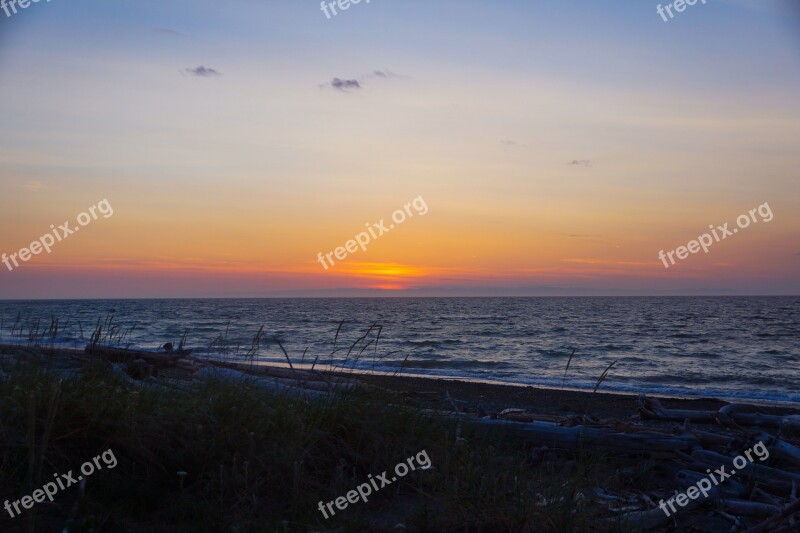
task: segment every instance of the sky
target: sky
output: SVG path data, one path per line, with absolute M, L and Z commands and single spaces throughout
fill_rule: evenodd
M 0 10 L 0 252 L 11 256 L 78 215 L 103 201 L 114 209 L 37 254 L 0 264 L 0 299 L 170 297 L 800 294 L 800 3 L 783 0 L 706 0 L 662 20 L 655 2 L 636 0 L 512 1 L 364 0 L 327 18 L 318 1 L 42 0 L 8 16 Z M 684 258 L 659 259 L 711 230 L 767 204 L 748 227 Z M 353 253 L 343 249 L 348 241 L 412 203 L 404 220 Z

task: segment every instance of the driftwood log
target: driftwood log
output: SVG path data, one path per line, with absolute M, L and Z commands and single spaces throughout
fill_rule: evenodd
M 538 421 L 526 423 L 486 418 L 469 420 L 473 424 L 488 429 L 501 429 L 506 432 L 522 436 L 530 442 L 540 446 L 572 450 L 588 449 L 610 451 L 634 454 L 650 454 L 657 452 L 689 451 L 699 446 L 699 440 L 690 436 L 679 436 L 649 431 L 641 431 L 637 433 L 623 433 L 608 429 L 578 425 L 567 427 L 551 422 Z
M 763 413 L 761 407 L 747 404 L 733 404 L 725 405 L 717 411 L 702 410 L 670 409 L 665 408 L 658 399 L 639 394 L 638 403 L 639 412 L 642 419 L 683 422 L 687 420 L 696 423 L 717 423 L 721 425 L 730 427 L 743 426 L 751 426 L 779 428 L 789 435 L 800 435 L 800 415 L 792 414 L 786 414 L 780 415 Z
M 731 468 L 725 473 L 735 472 L 738 475 L 747 476 L 766 485 L 781 488 L 788 491 L 792 487 L 793 483 L 800 483 L 800 474 L 790 472 L 746 461 L 745 466 L 740 470 L 735 469 L 732 465 L 733 457 L 724 455 L 708 450 L 695 450 L 691 455 L 695 459 L 711 468 L 718 468 L 724 466 Z
M 94 356 L 99 357 L 112 362 L 121 362 L 125 363 L 140 359 L 152 364 L 170 364 L 175 362 L 189 354 L 191 350 L 174 351 L 167 353 L 162 353 L 103 346 L 90 344 L 86 346 L 85 353 Z
M 766 433 L 761 433 L 757 438 L 766 445 L 767 445 L 771 453 L 780 458 L 797 466 L 800 466 L 800 448 L 784 440 Z
M 711 423 L 716 421 L 717 411 L 702 411 L 664 408 L 658 399 L 648 397 L 644 394 L 640 394 L 638 402 L 640 416 L 644 419 L 649 419 L 671 421 L 683 421 L 687 420 L 691 422 L 702 423 Z
M 747 488 L 744 484 L 732 479 L 716 487 L 721 497 L 729 497 L 736 498 L 745 496 L 747 492 Z M 675 477 L 676 483 L 685 490 L 688 486 L 696 485 L 701 479 L 705 479 L 709 476 L 705 472 L 701 473 L 693 470 L 680 470 Z
M 794 502 L 787 505 L 772 517 L 754 527 L 749 529 L 744 533 L 763 533 L 781 531 L 798 531 L 796 522 L 793 529 L 783 528 L 782 523 L 791 518 L 791 517 L 800 513 L 800 499 L 796 499 Z

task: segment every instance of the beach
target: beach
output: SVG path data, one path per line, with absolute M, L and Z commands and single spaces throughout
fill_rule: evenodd
M 131 490 L 165 491 L 152 483 L 167 483 L 194 503 L 223 498 L 200 514 L 220 528 L 243 527 L 263 531 L 276 527 L 313 531 L 341 529 L 429 531 L 494 530 L 499 527 L 523 531 L 593 530 L 598 531 L 678 530 L 721 531 L 732 521 L 754 527 L 769 520 L 782 525 L 793 500 L 785 480 L 800 479 L 800 468 L 791 454 L 799 442 L 784 432 L 800 423 L 800 410 L 781 405 L 744 406 L 710 398 L 664 398 L 419 377 L 305 369 L 248 362 L 216 361 L 182 352 L 122 350 L 97 343 L 82 350 L 31 346 L 0 345 L 0 387 L 6 391 L 0 414 L 7 422 L 6 437 L 20 436 L 5 455 L 25 457 L 25 433 L 38 442 L 32 461 L 34 472 L 67 467 L 95 449 L 111 450 L 119 467 L 92 475 L 91 484 L 119 483 Z M 767 473 L 756 470 L 730 483 L 732 492 L 714 492 L 684 508 L 669 497 L 694 480 L 696 465 L 723 459 L 740 447 L 748 453 L 759 446 L 752 436 L 780 433 L 788 454 L 782 454 L 774 437 L 763 446 L 773 454 Z M 102 494 L 83 487 L 65 491 L 54 503 L 0 522 L 6 527 L 74 521 L 68 508 L 92 502 L 77 514 L 92 522 L 111 504 Z M 160 528 L 197 528 L 196 518 L 166 513 L 164 499 L 142 501 L 142 512 Z M 4 474 L 3 499 L 26 493 L 23 461 L 16 461 L 17 468 Z M 116 511 L 112 524 L 128 532 L 144 527 L 137 514 Z M 398 462 L 407 456 L 429 458 L 428 468 L 411 470 Z M 291 490 L 282 492 L 277 471 L 290 480 Z M 149 464 L 172 472 L 135 473 Z M 364 484 L 374 476 L 387 480 L 385 486 Z M 32 379 L 39 385 L 28 391 L 24 384 Z M 358 501 L 356 487 L 366 494 Z M 395 462 L 398 475 L 390 477 Z

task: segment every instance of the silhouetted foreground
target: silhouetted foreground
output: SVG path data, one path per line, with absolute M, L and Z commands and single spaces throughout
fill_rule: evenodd
M 324 372 L 201 359 L 185 354 L 88 351 L 0 346 L 0 498 L 13 504 L 62 473 L 78 472 L 82 465 L 110 449 L 117 464 L 100 470 L 12 517 L 7 512 L 0 521 L 2 531 L 311 531 L 334 530 L 387 531 L 400 524 L 410 531 L 464 531 L 667 530 L 674 527 L 708 531 L 755 528 L 751 531 L 788 531 L 797 516 L 797 487 L 800 483 L 797 420 L 787 409 L 732 406 L 716 400 L 673 400 L 390 376 Z M 705 487 L 696 477 L 755 447 L 756 440 L 763 441 L 765 453 L 702 498 L 673 499 L 668 513 L 659 504 L 694 485 Z M 334 513 L 319 511 L 320 502 L 333 502 L 424 449 L 431 468 L 416 469 L 371 495 L 368 501 L 349 502 Z

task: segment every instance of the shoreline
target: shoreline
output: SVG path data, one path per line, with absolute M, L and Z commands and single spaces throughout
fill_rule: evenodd
M 343 369 L 332 368 L 328 365 L 316 365 L 316 370 L 343 377 L 371 376 L 404 378 L 434 381 L 473 383 L 501 387 L 528 388 L 546 391 L 583 393 L 592 394 L 592 387 L 583 388 L 569 385 L 569 378 L 564 386 L 550 386 L 542 384 L 505 381 L 500 379 L 482 378 L 467 376 L 458 376 L 443 374 L 428 374 L 416 373 L 412 370 L 399 372 L 394 372 L 379 370 Z M 593 394 L 600 395 L 615 395 L 625 397 L 637 397 L 641 394 L 662 399 L 673 400 L 712 400 L 727 403 L 740 403 L 752 405 L 794 408 L 800 409 L 800 397 L 797 401 L 733 396 L 709 393 L 699 390 L 696 394 L 663 392 L 656 390 L 617 390 L 609 388 L 600 388 Z M 262 367 L 291 368 L 287 363 L 276 361 L 256 361 L 251 364 Z M 305 363 L 293 363 L 294 369 L 310 370 L 312 365 Z
M 409 383 L 418 383 L 414 388 L 422 388 L 423 384 L 446 389 L 448 383 L 454 388 L 464 391 L 474 389 L 480 386 L 490 387 L 497 391 L 507 391 L 522 390 L 537 391 L 548 396 L 563 395 L 585 398 L 587 396 L 612 397 L 618 400 L 636 400 L 641 394 L 669 402 L 714 402 L 718 404 L 743 404 L 769 408 L 800 409 L 800 398 L 795 400 L 734 396 L 708 391 L 699 390 L 695 393 L 678 393 L 666 391 L 641 389 L 623 390 L 601 387 L 594 393 L 591 386 L 584 387 L 569 385 L 569 377 L 563 386 L 456 375 L 416 373 L 412 369 L 399 371 L 344 368 L 328 365 L 316 364 L 314 371 L 339 377 L 379 382 L 401 379 Z M 281 361 L 248 360 L 242 356 L 234 357 L 211 357 L 204 354 L 190 356 L 192 360 L 206 364 L 235 365 L 242 368 L 248 367 L 284 369 L 292 368 L 302 371 L 310 371 L 314 365 L 304 362 L 291 364 Z M 34 346 L 0 343 L 0 354 L 18 350 L 50 351 L 54 353 L 69 356 L 85 356 L 85 350 L 77 347 L 62 346 Z M 158 356 L 165 353 L 149 349 L 131 348 L 136 352 L 146 353 Z

